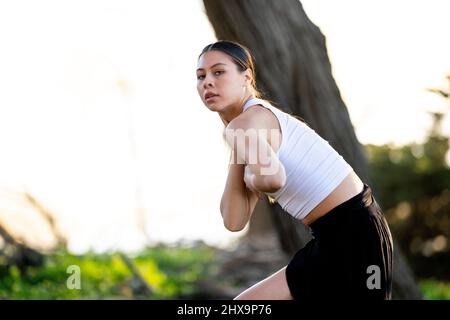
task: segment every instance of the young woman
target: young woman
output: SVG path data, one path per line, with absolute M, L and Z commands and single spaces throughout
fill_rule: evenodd
M 349 164 L 323 139 L 303 122 L 293 116 L 278 109 L 266 100 L 261 99 L 255 83 L 255 70 L 251 54 L 246 47 L 231 41 L 219 41 L 205 47 L 199 56 L 197 74 L 197 91 L 208 109 L 217 113 L 226 127 L 224 137 L 231 148 L 232 154 L 228 175 L 220 206 L 225 227 L 232 231 L 242 230 L 249 220 L 259 197 L 264 194 L 281 205 L 286 212 L 311 227 L 314 238 L 294 255 L 288 265 L 238 295 L 235 299 L 314 299 L 327 298 L 390 299 L 392 276 L 392 240 L 388 225 L 368 185 L 362 182 Z

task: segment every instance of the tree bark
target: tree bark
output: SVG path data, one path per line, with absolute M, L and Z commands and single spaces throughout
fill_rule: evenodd
M 302 117 L 310 127 L 330 143 L 346 160 L 363 180 L 369 182 L 367 163 L 363 148 L 356 136 L 348 112 L 332 74 L 330 63 L 326 48 L 326 40 L 320 29 L 310 21 L 298 0 L 261 1 L 257 0 L 204 0 L 205 11 L 215 31 L 217 39 L 236 41 L 248 47 L 254 56 L 256 69 L 256 79 L 259 88 L 267 99 L 273 101 L 275 105 L 286 112 Z M 309 229 L 286 214 L 278 204 L 271 205 L 266 202 L 258 205 L 267 209 L 256 208 L 250 223 L 249 235 L 256 235 L 267 232 L 272 228 L 278 234 L 282 249 L 290 256 L 305 244 L 310 238 Z M 397 244 L 394 256 L 394 299 L 421 299 L 421 294 L 418 289 L 411 271 Z M 267 225 L 267 211 L 275 223 Z

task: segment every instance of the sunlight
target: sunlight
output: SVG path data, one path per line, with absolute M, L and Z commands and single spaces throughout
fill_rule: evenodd
M 199 0 L 170 2 L 82 1 L 72 2 L 24 1 L 0 2 L 0 39 L 4 48 L 0 54 L 0 151 L 0 186 L 17 189 L 24 186 L 57 215 L 63 229 L 69 235 L 71 251 L 79 252 L 93 248 L 100 251 L 116 247 L 135 249 L 147 240 L 158 242 L 201 238 L 211 243 L 224 245 L 246 232 L 230 233 L 223 226 L 219 205 L 227 174 L 228 152 L 222 139 L 222 124 L 218 116 L 208 111 L 197 95 L 195 71 L 197 57 L 203 47 L 216 39 Z M 440 107 L 444 103 L 424 88 L 446 86 L 445 74 L 450 72 L 450 46 L 444 40 L 449 28 L 448 1 L 430 1 L 426 4 L 402 1 L 365 4 L 355 1 L 308 0 L 302 2 L 307 13 L 325 34 L 334 73 L 361 143 L 390 143 L 399 144 L 422 140 L 431 123 L 425 112 L 429 107 Z M 137 175 L 141 184 L 143 199 L 142 209 L 146 211 L 146 226 L 139 225 L 135 188 Z M 26 219 L 11 211 L 9 217 L 15 225 L 24 224 Z M 447 119 L 443 129 L 450 131 Z M 146 229 L 147 235 L 140 234 L 140 229 Z M 407 3 L 409 12 L 402 9 Z

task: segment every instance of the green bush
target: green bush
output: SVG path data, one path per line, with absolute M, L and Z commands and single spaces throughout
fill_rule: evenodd
M 129 299 L 136 298 L 129 285 L 133 275 L 122 259 L 120 253 L 111 253 L 99 254 L 89 253 L 79 256 L 73 255 L 64 250 L 45 256 L 45 264 L 40 268 L 33 267 L 27 268 L 23 275 L 16 266 L 10 267 L 7 273 L 0 276 L 0 299 Z M 213 260 L 214 250 L 206 246 L 182 247 L 157 246 L 146 249 L 131 259 L 144 279 L 153 290 L 152 296 L 141 296 L 137 298 L 162 299 L 185 298 L 197 295 L 195 282 L 207 273 Z M 79 266 L 81 273 L 81 289 L 67 289 L 67 279 L 71 274 L 67 273 L 67 268 L 71 265 Z
M 429 280 L 423 280 L 419 282 L 419 285 L 424 295 L 425 299 L 432 300 L 450 300 L 450 282 L 445 282 L 432 279 L 427 279 Z

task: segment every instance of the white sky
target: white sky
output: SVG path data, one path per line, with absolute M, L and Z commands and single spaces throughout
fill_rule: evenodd
M 136 250 L 142 242 L 136 224 L 135 180 L 138 175 L 143 191 L 144 207 L 147 213 L 147 230 L 152 241 L 170 241 L 181 238 L 201 238 L 217 245 L 239 236 L 224 230 L 218 208 L 227 173 L 227 151 L 221 139 L 221 122 L 217 115 L 208 111 L 197 96 L 195 75 L 196 59 L 202 48 L 216 39 L 199 1 L 21 1 L 0 1 L 0 189 L 5 190 L 20 190 L 25 187 L 56 214 L 61 227 L 69 236 L 71 249 L 78 252 L 90 248 L 101 250 L 113 247 Z M 405 143 L 422 140 L 431 123 L 426 111 L 446 108 L 444 100 L 424 90 L 429 87 L 447 88 L 446 75 L 450 70 L 450 45 L 448 41 L 450 3 L 444 0 L 420 1 L 351 1 L 310 0 L 302 2 L 307 13 L 325 34 L 335 77 L 348 108 L 359 139 L 364 143 Z M 48 235 L 8 191 L 0 191 L 0 220 L 37 241 L 48 242 Z M 133 125 L 138 161 L 132 157 L 129 135 L 130 118 Z M 40 232 L 30 232 L 30 225 Z M 447 120 L 445 131 L 450 132 Z

